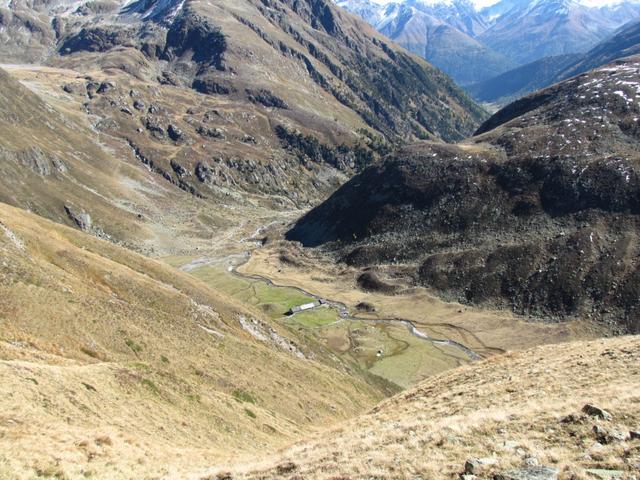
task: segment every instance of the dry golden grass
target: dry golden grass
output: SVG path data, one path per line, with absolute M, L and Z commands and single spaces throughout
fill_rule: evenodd
M 256 340 L 241 328 L 237 315 L 259 318 L 259 314 L 212 290 L 192 276 L 109 243 L 5 205 L 0 205 L 0 454 L 0 478 L 9 480 L 39 477 L 119 479 L 180 478 L 184 472 L 245 455 L 273 450 L 315 429 L 362 412 L 381 399 L 381 394 L 362 380 L 311 360 L 302 360 L 268 343 Z
M 521 467 L 529 459 L 559 469 L 561 479 L 587 479 L 586 469 L 618 469 L 629 479 L 637 477 L 640 466 L 640 439 L 628 439 L 628 432 L 640 426 L 640 336 L 545 346 L 522 352 L 505 354 L 437 376 L 410 390 L 384 402 L 368 414 L 297 444 L 261 462 L 229 467 L 235 478 L 262 479 L 398 479 L 403 478 L 442 479 L 455 478 L 463 471 L 466 459 L 473 457 L 495 457 L 496 464 L 486 468 L 479 478 L 491 478 L 498 472 Z M 609 411 L 614 417 L 609 422 L 581 413 L 582 406 L 590 402 Z M 596 444 L 595 425 L 607 432 L 617 431 L 627 434 L 627 439 Z

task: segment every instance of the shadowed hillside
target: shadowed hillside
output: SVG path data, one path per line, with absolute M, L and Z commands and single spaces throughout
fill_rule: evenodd
M 638 256 L 639 172 L 638 147 L 637 58 L 631 58 L 591 72 L 515 102 L 489 119 L 472 139 L 455 146 L 423 143 L 408 147 L 358 175 L 296 224 L 287 237 L 309 246 L 326 245 L 342 261 L 358 267 L 384 266 L 391 276 L 411 275 L 415 283 L 432 287 L 448 298 L 479 305 L 499 305 L 528 316 L 557 319 L 571 317 L 596 318 L 618 331 L 637 332 L 640 325 L 637 294 L 639 274 Z

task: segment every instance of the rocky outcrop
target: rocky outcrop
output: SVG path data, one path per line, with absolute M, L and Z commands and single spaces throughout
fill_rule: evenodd
M 219 27 L 212 25 L 208 19 L 192 13 L 183 13 L 172 24 L 167 33 L 166 42 L 163 58 L 167 60 L 172 60 L 190 54 L 190 60 L 201 64 L 205 64 L 219 70 L 224 70 L 223 55 L 227 48 L 227 42 Z
M 91 52 L 105 52 L 117 46 L 126 44 L 131 41 L 134 36 L 134 31 L 120 27 L 98 26 L 100 27 L 89 27 L 83 28 L 77 33 L 67 38 L 61 45 L 59 50 L 62 55 L 68 55 L 82 51 Z
M 90 215 L 84 211 L 69 205 L 65 205 L 64 208 L 67 215 L 74 223 L 80 230 L 87 232 L 91 231 L 92 227 L 92 220 Z
M 248 318 L 244 316 L 239 316 L 238 321 L 243 329 L 258 340 L 272 345 L 277 348 L 282 350 L 294 356 L 302 359 L 306 358 L 306 356 L 295 342 L 287 338 L 280 335 L 272 326 L 265 322 L 254 318 Z
M 185 134 L 180 128 L 173 124 L 169 124 L 167 131 L 169 138 L 175 142 L 183 142 L 187 141 L 187 138 Z
M 308 0 L 304 1 L 292 0 L 285 0 L 281 3 L 287 4 L 296 14 L 300 16 L 314 28 L 321 30 L 333 36 L 343 35 L 336 19 L 334 10 L 331 7 L 330 0 Z M 272 2 L 268 0 L 265 3 L 270 6 Z
M 195 79 L 192 83 L 192 88 L 201 93 L 206 94 L 215 94 L 224 95 L 232 93 L 235 90 L 230 85 L 222 83 L 214 77 L 209 75 L 204 75 Z
M 288 109 L 289 107 L 287 103 L 279 97 L 275 95 L 271 92 L 267 90 L 263 89 L 257 91 L 248 89 L 246 90 L 247 98 L 253 103 L 261 104 L 266 107 L 276 108 L 283 109 Z
M 68 170 L 65 163 L 62 159 L 55 155 L 50 154 L 44 151 L 38 146 L 33 146 L 26 149 L 16 152 L 0 147 L 0 157 L 5 161 L 12 161 L 26 167 L 41 176 L 48 176 L 60 173 L 64 173 Z

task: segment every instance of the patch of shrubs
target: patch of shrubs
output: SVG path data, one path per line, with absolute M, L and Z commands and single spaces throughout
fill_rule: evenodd
M 255 90 L 246 89 L 247 98 L 253 103 L 260 104 L 266 107 L 272 108 L 285 109 L 289 108 L 288 104 L 282 99 L 271 92 L 267 90 L 263 89 L 255 91 Z
M 328 164 L 340 170 L 353 169 L 360 170 L 374 162 L 376 155 L 371 148 L 358 144 L 352 147 L 342 144 L 335 147 L 322 143 L 315 137 L 311 135 L 306 135 L 298 131 L 292 131 L 281 125 L 275 126 L 275 132 L 279 139 L 283 147 L 294 153 L 303 165 L 310 161 L 317 163 L 323 163 Z

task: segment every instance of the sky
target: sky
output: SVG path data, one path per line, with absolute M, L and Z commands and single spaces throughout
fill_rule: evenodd
M 616 4 L 618 3 L 622 3 L 623 0 L 578 0 L 581 4 L 591 7 L 596 7 Z M 499 2 L 499 0 L 470 0 L 479 8 L 490 6 Z M 394 2 L 402 3 L 402 0 L 371 0 L 375 3 L 383 5 Z M 426 3 L 432 2 L 435 3 L 443 3 L 448 0 L 425 0 Z

